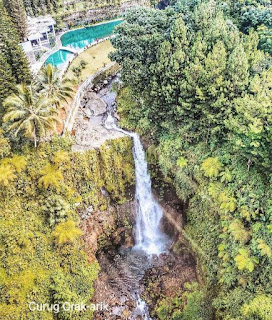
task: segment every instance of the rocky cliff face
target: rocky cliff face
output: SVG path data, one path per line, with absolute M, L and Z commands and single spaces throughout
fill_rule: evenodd
M 98 260 L 101 270 L 99 276 L 94 285 L 95 291 L 93 302 L 98 303 L 102 301 L 110 306 L 108 310 L 95 313 L 95 320 L 136 319 L 145 319 L 137 313 L 138 307 L 136 297 L 141 295 L 148 304 L 150 314 L 156 320 L 156 311 L 162 300 L 166 298 L 171 300 L 175 298 L 177 293 L 183 294 L 185 283 L 197 282 L 196 262 L 191 250 L 183 240 L 180 231 L 183 225 L 182 208 L 173 193 L 169 192 L 168 197 L 160 200 L 160 204 L 164 212 L 162 227 L 173 239 L 173 244 L 168 253 L 162 254 L 158 257 L 154 256 L 151 260 L 143 253 L 131 250 L 134 243 L 134 237 L 133 230 L 136 216 L 135 201 L 131 200 L 119 205 L 111 203 L 106 211 L 94 211 L 88 209 L 81 213 L 85 244 L 90 261 Z M 134 194 L 134 190 L 130 190 L 130 195 Z M 154 196 L 159 200 L 158 194 Z
M 92 261 L 96 259 L 95 255 L 100 255 L 98 254 L 104 251 L 116 251 L 120 246 L 129 247 L 133 246 L 133 236 L 132 232 L 135 219 L 135 205 L 134 200 L 132 200 L 120 205 L 109 205 L 108 209 L 104 211 L 98 211 L 92 212 L 92 208 L 87 209 L 80 214 L 83 217 L 81 225 L 83 231 L 86 250 L 88 252 L 89 260 Z

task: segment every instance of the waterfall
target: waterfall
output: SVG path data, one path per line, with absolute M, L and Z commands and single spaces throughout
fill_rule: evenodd
M 130 252 L 131 257 L 134 257 L 134 262 L 139 260 L 135 255 L 142 254 L 146 257 L 150 263 L 153 254 L 158 255 L 167 250 L 169 239 L 160 229 L 160 222 L 163 215 L 163 212 L 160 206 L 156 201 L 152 193 L 151 180 L 146 159 L 145 158 L 145 153 L 139 137 L 136 133 L 132 133 L 124 130 L 118 127 L 116 118 L 114 116 L 116 109 L 115 99 L 116 95 L 111 93 L 103 96 L 103 98 L 107 105 L 107 112 L 104 124 L 105 128 L 109 130 L 117 130 L 129 136 L 133 139 L 133 154 L 135 166 L 136 186 L 135 192 L 136 212 L 135 241 L 135 245 Z M 132 316 L 131 319 L 138 319 L 139 315 L 144 320 L 152 320 L 149 314 L 148 306 L 145 301 L 141 299 L 141 292 L 140 287 L 136 291 L 135 299 L 136 301 L 136 307 Z M 140 267 L 143 272 L 140 278 L 142 277 L 147 267 L 146 268 L 140 259 Z M 133 262 L 131 270 L 137 270 Z M 137 283 L 139 284 L 140 279 L 137 279 Z M 122 264 L 118 263 L 119 267 Z
M 163 215 L 162 209 L 153 197 L 151 185 L 151 179 L 148 170 L 147 162 L 145 158 L 145 153 L 139 137 L 136 133 L 128 132 L 117 127 L 115 118 L 113 117 L 112 112 L 108 112 L 107 118 L 105 122 L 105 127 L 108 129 L 114 129 L 122 132 L 132 137 L 134 145 L 133 149 L 133 153 L 135 165 L 136 185 L 135 199 L 136 201 L 136 215 L 135 245 L 133 249 L 138 249 L 142 250 L 148 254 L 160 254 L 166 250 L 166 236 L 160 229 L 160 221 Z
M 136 192 L 135 196 L 137 208 L 136 213 L 137 213 L 136 222 L 136 241 L 135 248 L 142 250 L 149 254 L 159 254 L 165 250 L 166 242 L 165 236 L 160 229 L 160 221 L 163 215 L 162 209 L 153 197 L 151 186 L 151 179 L 148 171 L 148 167 L 145 158 L 145 153 L 139 137 L 136 133 L 130 133 L 134 142 L 133 152 L 135 164 L 136 186 Z

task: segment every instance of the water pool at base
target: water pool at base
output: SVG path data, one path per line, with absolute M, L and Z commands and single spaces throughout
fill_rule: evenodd
M 81 49 L 97 40 L 108 36 L 112 34 L 115 27 L 123 21 L 121 20 L 117 20 L 79 29 L 72 30 L 65 33 L 61 38 L 61 42 L 64 47 L 72 47 L 76 49 Z M 56 67 L 60 67 L 64 63 L 74 54 L 70 52 L 62 49 L 56 52 L 48 57 L 45 64 L 51 64 Z

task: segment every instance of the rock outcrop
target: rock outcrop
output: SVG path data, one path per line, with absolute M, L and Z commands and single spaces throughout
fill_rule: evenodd
M 124 134 L 115 130 L 110 130 L 105 127 L 104 124 L 107 114 L 108 105 L 107 105 L 108 101 L 104 102 L 103 95 L 99 94 L 101 90 L 105 91 L 106 97 L 110 87 L 110 83 L 108 86 L 108 79 L 106 84 L 105 82 L 102 87 L 98 87 L 90 86 L 85 92 L 83 97 L 80 102 L 80 106 L 76 115 L 73 127 L 72 133 L 75 137 L 75 144 L 73 147 L 73 151 L 82 151 L 90 149 L 99 147 L 108 140 L 118 138 L 125 136 Z M 115 96 L 113 98 L 115 101 Z
M 84 240 L 87 253 L 88 251 L 89 260 L 92 261 L 96 260 L 95 255 L 104 250 L 110 251 L 111 250 L 116 251 L 121 245 L 125 247 L 131 247 L 133 244 L 133 237 L 132 233 L 135 217 L 135 205 L 134 201 L 130 201 L 119 205 L 110 205 L 105 211 L 93 211 L 92 208 L 88 208 L 80 213 L 82 220 L 81 227 L 84 233 Z

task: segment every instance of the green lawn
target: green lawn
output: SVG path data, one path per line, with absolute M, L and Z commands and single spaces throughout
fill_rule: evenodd
M 99 70 L 111 62 L 112 61 L 108 58 L 108 54 L 114 50 L 109 40 L 103 42 L 93 46 L 81 53 L 78 57 L 74 59 L 69 68 L 66 74 L 67 77 L 75 79 L 77 83 L 84 81 L 88 77 L 94 74 Z M 86 62 L 86 66 L 82 71 L 79 79 L 76 79 L 74 72 L 72 71 L 74 67 L 79 67 L 82 60 Z

